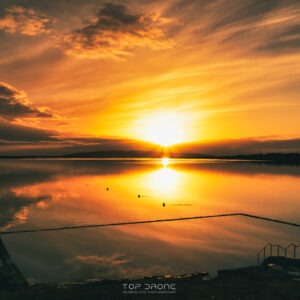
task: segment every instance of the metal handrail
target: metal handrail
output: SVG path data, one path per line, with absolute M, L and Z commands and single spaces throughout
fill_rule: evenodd
M 284 247 L 278 244 L 267 243 L 257 254 L 257 261 L 258 265 L 260 264 L 260 260 L 262 253 L 263 255 L 263 261 L 269 256 L 273 256 L 273 248 L 277 249 L 276 253 L 278 257 L 283 251 L 283 255 L 280 256 L 287 257 L 288 251 L 288 249 L 292 247 L 293 249 L 293 259 L 296 259 L 297 253 L 297 248 L 300 247 L 300 244 L 296 245 L 295 243 L 290 243 L 288 246 Z M 268 251 L 269 248 L 269 255 L 267 255 Z

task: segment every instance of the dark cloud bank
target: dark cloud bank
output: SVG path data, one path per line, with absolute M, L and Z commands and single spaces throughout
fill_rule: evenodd
M 39 118 L 51 118 L 55 116 L 46 110 L 43 111 L 42 109 L 36 108 L 28 101 L 26 93 L 18 90 L 6 83 L 0 81 L 0 117 L 5 119 L 22 118 L 30 117 Z
M 146 47 L 156 49 L 168 48 L 172 46 L 172 41 L 166 37 L 166 32 L 165 27 L 166 19 L 161 17 L 157 14 L 141 14 L 130 11 L 127 6 L 122 4 L 106 3 L 95 15 L 95 20 L 88 25 L 80 29 L 74 30 L 74 32 L 64 37 L 64 48 L 68 54 L 81 58 L 113 58 L 117 59 L 124 58 L 130 54 L 129 49 L 140 47 Z

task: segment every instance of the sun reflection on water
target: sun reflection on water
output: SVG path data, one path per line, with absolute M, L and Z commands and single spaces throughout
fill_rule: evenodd
M 162 165 L 165 167 L 167 167 L 169 163 L 169 158 L 165 157 L 163 158 L 162 159 Z
M 151 173 L 149 179 L 149 184 L 156 192 L 162 196 L 166 197 L 166 196 L 171 199 L 173 197 L 172 196 L 176 195 L 176 191 L 179 185 L 179 177 L 180 173 L 169 167 L 168 168 L 169 159 L 165 157 L 162 161 L 163 165 L 163 168 Z

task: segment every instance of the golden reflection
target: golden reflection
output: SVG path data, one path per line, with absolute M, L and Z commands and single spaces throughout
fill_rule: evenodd
M 168 167 L 167 166 L 169 159 L 164 157 L 163 162 L 164 167 L 159 170 L 154 172 L 150 174 L 149 182 L 153 189 L 154 190 L 159 193 L 163 196 L 169 196 L 177 194 L 175 192 L 178 187 L 179 183 L 179 172 L 176 171 Z
M 162 165 L 165 167 L 167 167 L 169 163 L 169 158 L 165 157 L 163 158 L 162 159 Z

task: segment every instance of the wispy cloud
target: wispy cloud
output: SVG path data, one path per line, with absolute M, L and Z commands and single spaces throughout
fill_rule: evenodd
M 176 13 L 181 17 L 184 22 L 188 22 L 187 28 L 182 28 L 189 38 L 192 34 L 195 38 L 194 43 L 201 44 L 218 53 L 225 53 L 231 50 L 233 55 L 257 55 L 281 54 L 295 52 L 299 47 L 299 42 L 300 38 L 299 33 L 300 9 L 298 1 L 291 0 L 283 2 L 281 1 L 267 1 L 249 0 L 241 1 L 235 0 L 229 1 L 220 0 L 216 1 L 181 1 L 170 9 L 171 13 Z M 194 17 L 200 12 L 201 19 Z

